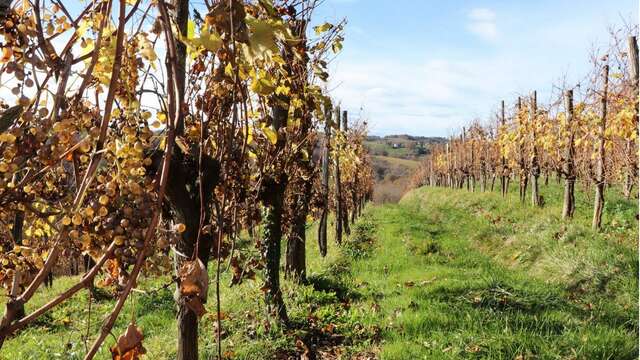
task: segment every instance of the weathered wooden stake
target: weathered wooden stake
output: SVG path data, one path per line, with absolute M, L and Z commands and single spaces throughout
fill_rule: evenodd
M 607 106 L 608 87 L 609 69 L 609 65 L 605 65 L 603 69 L 603 91 L 601 99 L 601 117 L 599 127 L 599 139 L 597 156 L 596 175 L 596 187 L 592 228 L 595 230 L 601 229 L 603 206 L 604 208 L 605 175 L 605 134 L 606 128 Z
M 329 208 L 329 177 L 330 149 L 331 127 L 331 122 L 332 110 L 330 105 L 325 106 L 325 116 L 324 139 L 322 159 L 322 172 L 321 185 L 322 209 L 318 231 L 318 242 L 320 253 L 322 257 L 326 256 L 327 250 L 327 227 Z
M 532 134 L 532 151 L 531 170 L 532 192 L 532 205 L 538 207 L 541 205 L 540 201 L 539 188 L 539 184 L 538 182 L 540 174 L 540 168 L 538 156 L 537 141 L 536 120 L 537 122 L 537 93 L 535 90 L 532 95 L 531 101 L 530 118 L 530 122 L 533 128 L 531 132 Z
M 338 153 L 340 149 L 338 148 L 336 153 L 335 166 L 335 209 L 336 207 L 335 216 L 335 222 L 336 242 L 341 245 L 342 241 L 343 227 L 342 220 L 343 219 L 342 212 L 342 203 L 341 199 L 342 191 L 341 183 L 340 164 L 340 159 Z M 340 131 L 340 115 L 341 115 L 339 106 L 337 106 L 334 111 L 334 117 L 336 121 L 337 130 Z
M 634 117 L 633 121 L 634 127 L 634 132 L 638 133 L 638 121 L 639 105 L 638 101 L 639 85 L 639 69 L 638 46 L 636 36 L 630 36 L 628 39 L 630 70 L 633 83 L 632 90 L 634 98 Z M 636 141 L 632 139 L 627 139 L 625 144 L 626 156 L 628 160 L 627 169 L 625 176 L 624 191 L 624 195 L 627 200 L 631 197 L 631 193 L 638 175 L 638 162 Z
M 344 233 L 348 236 L 350 235 L 350 228 L 348 212 L 348 207 L 346 203 L 347 196 L 348 194 L 344 193 L 339 196 L 341 203 L 341 208 L 342 224 L 344 229 Z M 347 140 L 348 122 L 348 113 L 345 109 L 342 113 L 342 129 L 345 141 Z M 340 189 L 344 192 L 344 189 Z
M 528 177 L 526 162 L 525 144 L 524 141 L 520 140 L 521 142 L 520 146 L 519 167 L 519 174 L 520 184 L 519 191 L 520 201 L 524 204 L 526 200 L 526 196 L 528 181 Z M 519 117 L 521 112 L 522 105 L 522 101 L 520 97 L 518 97 L 517 104 L 517 112 L 516 116 Z M 518 126 L 521 127 L 522 125 L 521 121 L 519 120 Z
M 566 124 L 567 128 L 570 133 L 566 148 L 563 171 L 565 176 L 564 199 L 562 218 L 566 219 L 572 217 L 575 209 L 575 201 L 574 192 L 576 176 L 574 166 L 574 156 L 575 152 L 574 143 L 574 131 L 572 130 L 573 114 L 573 90 L 568 90 L 565 94 Z
M 501 193 L 502 197 L 505 197 L 507 193 L 507 181 L 506 177 L 508 169 L 507 168 L 505 155 L 501 153 L 501 166 L 500 171 L 501 177 L 500 175 Z M 506 123 L 505 114 L 505 102 L 503 99 L 501 102 L 501 117 L 500 119 L 501 131 L 505 130 Z

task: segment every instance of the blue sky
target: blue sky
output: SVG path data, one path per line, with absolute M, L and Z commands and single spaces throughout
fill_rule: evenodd
M 432 136 L 447 136 L 474 118 L 489 119 L 496 110 L 501 99 L 511 102 L 519 95 L 538 89 L 540 102 L 551 97 L 552 86 L 565 76 L 569 84 L 576 83 L 589 72 L 589 53 L 594 47 L 603 46 L 608 42 L 608 27 L 638 20 L 638 0 L 575 0 L 501 1 L 369 0 L 325 0 L 316 14 L 318 21 L 334 21 L 345 16 L 348 21 L 344 50 L 331 65 L 331 78 L 328 87 L 333 97 L 355 116 L 361 112 L 370 124 L 370 133 L 380 135 L 399 133 Z

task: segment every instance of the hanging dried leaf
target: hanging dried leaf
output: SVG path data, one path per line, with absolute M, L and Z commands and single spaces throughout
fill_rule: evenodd
M 142 345 L 142 341 L 144 337 L 141 330 L 134 323 L 130 323 L 125 332 L 125 333 L 119 336 L 116 344 L 110 348 L 113 360 L 136 360 L 140 359 L 142 354 L 146 352 Z
M 185 303 L 190 310 L 192 310 L 200 319 L 205 313 L 206 315 L 206 310 L 203 305 L 202 300 L 198 297 L 193 296 L 189 296 L 185 298 Z
M 98 280 L 97 285 L 99 287 L 106 287 L 117 283 L 119 278 L 121 274 L 118 259 L 108 259 L 105 264 L 105 278 Z
M 206 313 L 203 303 L 206 301 L 208 290 L 208 275 L 206 267 L 198 258 L 197 260 L 185 262 L 179 270 L 180 284 L 179 288 L 181 300 L 193 311 L 200 317 Z

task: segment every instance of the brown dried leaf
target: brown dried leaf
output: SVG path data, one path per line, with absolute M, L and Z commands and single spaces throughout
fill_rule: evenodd
M 189 309 L 191 309 L 200 319 L 206 312 L 206 310 L 203 305 L 202 302 L 199 297 L 195 296 L 189 296 L 185 298 L 185 303 Z
M 199 316 L 197 317 L 201 317 L 207 312 L 203 305 L 206 300 L 208 288 L 208 274 L 205 266 L 200 259 L 197 260 L 185 262 L 179 270 L 180 284 L 180 294 L 186 306 Z
M 208 286 L 208 274 L 205 266 L 200 259 L 197 260 L 185 262 L 179 270 L 180 284 L 180 293 L 182 297 L 187 296 L 194 295 L 199 297 L 203 300 L 205 300 L 207 296 Z
M 111 348 L 112 358 L 114 360 L 138 360 L 145 351 L 141 344 L 144 337 L 141 330 L 134 323 L 130 323 L 124 333 L 118 337 L 117 343 Z

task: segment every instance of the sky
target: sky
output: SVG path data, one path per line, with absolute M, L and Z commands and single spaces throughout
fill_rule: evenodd
M 537 0 L 526 1 L 490 0 L 486 1 L 466 0 L 325 0 L 316 13 L 316 20 L 334 22 L 342 18 L 347 18 L 344 49 L 330 65 L 331 77 L 327 86 L 333 98 L 353 116 L 367 120 L 372 135 L 406 134 L 428 136 L 449 136 L 473 119 L 488 120 L 496 112 L 501 100 L 511 103 L 520 95 L 536 90 L 541 103 L 551 97 L 553 86 L 566 77 L 567 84 L 577 84 L 590 70 L 590 54 L 594 48 L 603 47 L 609 40 L 608 29 L 638 20 L 638 0 Z

